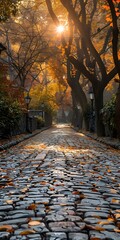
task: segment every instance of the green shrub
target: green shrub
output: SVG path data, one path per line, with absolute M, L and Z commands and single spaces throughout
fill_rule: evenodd
M 105 105 L 101 111 L 102 115 L 103 123 L 105 127 L 107 130 L 109 136 L 113 136 L 114 135 L 116 131 L 115 120 L 115 113 L 116 99 L 116 95 L 113 95 L 111 100 L 105 104 Z
M 40 116 L 36 118 L 37 120 L 37 127 L 38 129 L 44 127 L 45 125 L 45 120 Z
M 1 97 L 0 102 L 0 131 L 1 131 L 3 135 L 9 135 L 11 133 L 12 129 L 16 128 L 18 125 L 18 123 L 20 119 L 22 111 L 21 110 L 19 103 L 15 100 L 9 99 L 10 98 Z

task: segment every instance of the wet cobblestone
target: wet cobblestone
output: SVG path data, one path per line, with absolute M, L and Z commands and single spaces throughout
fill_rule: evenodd
M 120 154 L 120 150 L 115 150 L 84 135 L 76 132 L 65 125 L 58 125 L 58 126 L 47 130 L 34 137 L 19 144 L 5 151 L 1 152 L 0 170 L 0 240 L 97 240 L 120 240 Z

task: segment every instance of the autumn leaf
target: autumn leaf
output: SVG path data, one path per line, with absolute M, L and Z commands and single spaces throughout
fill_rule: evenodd
M 86 228 L 92 230 L 101 231 L 105 231 L 105 229 L 101 227 L 97 226 L 94 226 L 86 224 Z
M 32 149 L 36 148 L 32 145 L 28 145 L 30 146 L 26 146 L 23 148 L 28 149 Z
M 99 191 L 95 188 L 93 188 L 92 190 L 93 192 L 97 192 Z
M 110 192 L 113 193 L 117 193 L 117 190 L 114 189 L 110 189 Z
M 119 200 L 113 198 L 112 201 L 112 203 L 119 203 Z
M 120 222 L 119 223 L 118 221 L 117 226 L 120 230 Z
M 114 229 L 114 231 L 120 233 L 120 230 L 118 229 Z
M 60 206 L 66 206 L 66 204 L 65 203 L 61 203 Z
M 95 230 L 98 231 L 105 231 L 105 229 L 101 227 L 97 226 L 95 226 Z
M 4 225 L 0 226 L 0 231 L 2 231 L 13 232 L 14 230 L 12 226 L 8 225 Z
M 80 193 L 79 191 L 73 191 L 72 194 L 77 195 L 81 194 Z
M 48 210 L 47 208 L 46 213 L 50 212 L 49 208 Z
M 36 210 L 37 205 L 33 203 L 34 204 L 29 205 L 27 209 L 30 210 Z
M 49 203 L 47 202 L 43 202 L 44 205 L 47 205 Z
M 28 188 L 25 188 L 21 189 L 21 192 L 24 193 L 28 190 Z
M 114 211 L 119 212 L 120 212 L 120 209 L 118 209 Z
M 9 204 L 13 204 L 13 200 L 6 200 L 6 203 Z
M 27 224 L 30 226 L 35 226 L 40 225 L 40 221 L 31 221 Z
M 42 174 L 38 174 L 39 177 L 43 177 L 45 175 L 41 173 Z
M 116 219 L 120 218 L 120 214 L 117 214 L 115 215 Z
M 110 223 L 108 222 L 113 222 L 115 220 L 113 218 L 109 218 L 105 221 L 102 221 L 98 222 L 98 224 L 103 225 L 108 225 Z
M 41 144 L 40 147 L 42 148 L 46 148 L 46 145 L 45 144 Z
M 10 179 L 9 178 L 8 176 L 2 176 L 2 178 L 6 179 Z
M 115 220 L 113 218 L 109 217 L 108 220 L 109 222 L 113 222 Z
M 51 187 L 52 188 L 49 188 L 50 191 L 54 191 L 55 189 Z
M 44 172 L 44 170 L 40 169 L 39 172 Z
M 103 5 L 103 7 L 105 10 L 109 10 L 109 6 L 107 5 Z
M 46 185 L 48 183 L 44 181 L 43 181 L 39 183 L 42 185 Z
M 23 235 L 35 234 L 37 232 L 34 230 L 30 230 L 32 229 L 28 230 L 30 229 L 20 232 L 20 235 L 25 236 Z
M 12 182 L 8 182 L 7 185 L 10 186 L 14 186 L 14 183 Z
M 85 197 L 85 195 L 84 194 L 80 194 L 80 199 L 84 199 Z

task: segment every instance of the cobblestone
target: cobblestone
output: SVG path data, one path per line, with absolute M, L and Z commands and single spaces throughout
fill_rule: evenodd
M 2 151 L 0 155 L 0 209 L 0 240 L 97 240 L 120 240 L 120 150 L 115 150 L 86 136 L 71 129 L 66 125 L 58 125 L 22 142 L 15 146 L 7 150 Z

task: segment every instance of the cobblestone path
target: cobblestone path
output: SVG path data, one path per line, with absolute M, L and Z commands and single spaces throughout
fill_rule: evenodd
M 82 134 L 78 133 L 66 126 L 59 125 L 45 131 L 34 137 L 8 150 L 1 153 L 0 168 L 0 239 L 5 240 L 78 240 L 120 240 L 120 161 L 120 152 L 112 149 L 107 146 L 90 139 Z

